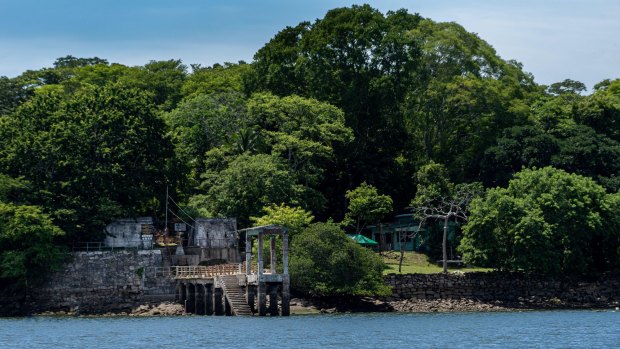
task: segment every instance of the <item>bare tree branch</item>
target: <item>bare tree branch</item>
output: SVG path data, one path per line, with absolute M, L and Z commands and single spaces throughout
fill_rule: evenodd
M 470 203 L 477 194 L 472 188 L 466 186 L 458 189 L 455 194 L 449 197 L 444 196 L 428 200 L 421 205 L 414 207 L 410 207 L 414 215 L 419 221 L 418 230 L 410 234 L 405 234 L 405 240 L 408 238 L 415 238 L 421 229 L 429 219 L 440 219 L 444 221 L 444 228 L 442 245 L 443 263 L 443 272 L 447 274 L 447 250 L 446 245 L 447 241 L 448 221 L 452 219 L 456 222 L 465 222 L 469 219 L 467 209 Z M 401 235 L 400 248 L 401 255 L 399 265 L 399 272 L 400 272 L 404 256 L 403 239 Z

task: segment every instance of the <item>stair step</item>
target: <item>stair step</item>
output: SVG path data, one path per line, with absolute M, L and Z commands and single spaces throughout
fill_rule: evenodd
M 241 288 L 238 284 L 238 279 L 234 276 L 225 276 L 220 279 L 223 281 L 223 289 L 224 293 L 230 304 L 235 315 L 251 316 L 253 313 L 251 309 L 247 303 L 245 298 L 245 294 Z

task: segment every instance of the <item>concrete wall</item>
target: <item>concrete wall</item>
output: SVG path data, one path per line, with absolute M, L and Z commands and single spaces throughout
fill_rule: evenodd
M 150 227 L 152 227 L 153 221 L 151 217 L 141 217 L 143 218 L 131 219 L 120 219 L 106 226 L 105 231 L 107 236 L 104 241 L 104 245 L 108 247 L 115 247 L 148 248 L 152 248 L 152 235 L 148 235 L 148 239 L 143 239 L 142 237 L 143 227 L 146 226 L 148 231 L 151 231 Z
M 162 266 L 162 256 L 159 250 L 134 251 L 77 252 L 73 254 L 73 260 L 65 266 L 64 270 L 52 274 L 45 285 L 32 291 L 28 300 L 25 305 L 29 312 L 58 311 L 70 311 L 80 313 L 100 313 L 126 311 L 144 302 L 174 300 L 175 288 L 175 283 L 167 277 L 163 277 L 155 275 L 155 267 Z
M 197 218 L 193 240 L 193 245 L 196 246 L 214 248 L 232 248 L 236 241 L 235 233 L 237 229 L 236 219 L 232 218 Z
M 614 301 L 620 301 L 620 274 L 607 274 L 595 281 L 583 279 L 572 279 L 554 280 L 542 277 L 526 277 L 522 274 L 492 272 L 490 273 L 440 274 L 407 274 L 403 275 L 391 274 L 385 277 L 386 283 L 393 287 L 392 299 L 474 299 L 482 301 L 499 301 L 513 303 L 526 302 L 530 304 L 538 302 L 555 302 L 566 305 L 578 304 L 604 305 Z

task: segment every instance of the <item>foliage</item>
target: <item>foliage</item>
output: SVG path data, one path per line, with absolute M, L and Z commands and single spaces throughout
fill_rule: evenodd
M 43 213 L 39 207 L 33 206 L 21 206 L 0 202 L 0 278 L 14 283 L 27 285 L 37 281 L 49 271 L 59 267 L 64 259 L 64 254 L 62 248 L 55 244 L 54 239 L 64 234 L 61 230 L 53 224 L 49 216 Z
M 379 256 L 373 252 L 359 245 L 345 235 L 343 231 L 336 225 L 331 223 L 315 223 L 301 232 L 292 242 L 290 263 L 291 285 L 293 289 L 312 295 L 389 295 L 389 289 L 383 282 L 382 271 L 384 266 Z
M 156 115 L 147 95 L 139 91 L 114 85 L 106 87 L 89 89 L 69 97 L 55 92 L 37 95 L 18 109 L 13 115 L 0 118 L 0 166 L 3 172 L 13 177 L 22 177 L 32 185 L 33 202 L 40 204 L 66 233 L 70 241 L 89 241 L 100 238 L 105 224 L 118 217 L 146 214 L 157 207 L 150 206 L 154 198 L 160 197 L 164 190 L 166 181 L 174 182 L 167 172 L 172 160 L 172 149 L 168 139 L 163 136 L 164 124 Z
M 333 199 L 329 204 L 329 212 L 344 214 L 343 199 L 346 190 L 366 181 L 393 198 L 397 206 L 408 205 L 413 188 L 410 179 L 417 166 L 431 160 L 448 165 L 448 173 L 457 181 L 476 181 L 482 155 L 502 129 L 522 123 L 528 118 L 529 106 L 543 91 L 535 85 L 532 76 L 523 72 L 519 63 L 503 61 L 487 43 L 455 23 L 437 23 L 403 10 L 383 14 L 367 5 L 330 10 L 323 18 L 284 29 L 256 53 L 252 71 L 246 77 L 246 87 L 252 91 L 268 91 L 281 96 L 293 94 L 309 97 L 335 105 L 343 110 L 347 126 L 353 130 L 354 141 L 344 146 L 335 148 L 337 161 L 323 187 Z
M 565 79 L 564 81 L 551 84 L 547 89 L 547 92 L 554 95 L 569 94 L 578 94 L 586 91 L 586 86 L 582 82 L 569 79 Z
M 99 58 L 60 57 L 51 67 L 27 71 L 15 78 L 0 77 L 0 174 L 0 198 L 17 205 L 38 205 L 64 232 L 63 243 L 101 238 L 102 226 L 119 216 L 162 215 L 163 189 L 168 184 L 174 196 L 200 214 L 238 217 L 240 227 L 250 225 L 250 217 L 260 217 L 255 221 L 299 219 L 297 231 L 307 223 L 301 210 L 311 210 L 320 222 L 331 218 L 355 223 L 359 227 L 394 211 L 454 196 L 467 183 L 483 182 L 486 187 L 508 186 L 489 193 L 478 202 L 497 202 L 497 206 L 515 214 L 511 218 L 500 216 L 505 232 L 512 223 L 556 237 L 567 232 L 558 222 L 549 220 L 547 206 L 534 205 L 541 197 L 505 199 L 513 176 L 526 168 L 550 166 L 593 179 L 612 193 L 620 189 L 620 80 L 603 79 L 588 96 L 582 83 L 568 79 L 548 86 L 537 85 L 519 62 L 502 60 L 488 43 L 456 23 L 441 23 L 401 10 L 383 13 L 365 4 L 329 10 L 322 18 L 283 29 L 257 52 L 252 63 L 191 65 L 191 71 L 179 60 L 152 61 L 133 68 Z M 594 229 L 577 233 L 593 252 L 585 270 L 613 268 L 615 239 Z M 474 259 L 490 262 L 508 254 L 490 236 L 486 252 Z M 601 204 L 600 214 L 612 233 L 619 231 L 611 211 Z M 513 262 L 524 269 L 533 268 L 526 260 L 548 263 L 545 256 L 533 255 Z M 546 237 L 529 240 L 534 246 L 528 252 L 545 250 Z M 577 268 L 573 257 L 563 256 L 561 268 Z M 617 207 L 617 194 L 605 194 L 608 206 Z M 478 191 L 471 183 L 466 191 Z
M 10 79 L 0 75 L 0 116 L 9 114 L 15 110 L 20 104 L 24 102 L 33 94 L 32 90 L 24 87 L 15 79 Z
M 279 225 L 287 228 L 291 238 L 300 233 L 304 229 L 309 226 L 314 219 L 313 215 L 309 212 L 299 207 L 291 207 L 284 204 L 274 204 L 263 207 L 264 215 L 259 217 L 251 217 L 251 219 L 255 225 L 259 226 L 268 225 Z
M 17 198 L 20 192 L 24 190 L 26 186 L 25 182 L 21 180 L 15 179 L 1 173 L 0 174 L 0 202 L 13 202 L 18 201 Z
M 539 128 L 532 126 L 515 127 L 505 130 L 503 136 L 498 139 L 497 144 L 487 149 L 483 161 L 483 178 L 486 185 L 506 185 L 512 175 L 524 168 L 551 166 L 594 178 L 612 192 L 617 191 L 618 187 L 615 178 L 620 170 L 620 143 L 613 140 L 585 125 L 573 125 L 564 127 L 553 132 L 545 132 Z
M 359 233 L 367 223 L 375 223 L 382 219 L 386 214 L 391 212 L 393 203 L 392 199 L 387 195 L 381 195 L 375 187 L 364 182 L 359 186 L 353 190 L 346 191 L 345 197 L 348 201 L 348 209 L 343 222 L 344 225 L 354 225 L 357 233 Z
M 451 196 L 454 190 L 454 184 L 451 182 L 445 166 L 431 161 L 428 164 L 421 166 L 415 175 L 415 179 L 417 183 L 417 187 L 416 194 L 410 205 L 414 207 L 424 205 L 439 199 Z
M 170 138 L 175 145 L 177 158 L 188 167 L 192 178 L 197 180 L 199 175 L 205 171 L 205 155 L 210 149 L 228 144 L 232 141 L 232 134 L 243 126 L 245 118 L 245 101 L 242 96 L 237 93 L 210 94 L 198 94 L 181 102 L 177 108 L 163 116 L 168 126 Z
M 525 169 L 514 176 L 507 188 L 489 189 L 484 197 L 471 203 L 469 222 L 463 229 L 464 235 L 459 248 L 466 262 L 503 269 L 552 274 L 586 274 L 606 270 L 618 263 L 618 230 L 609 228 L 615 227 L 618 219 L 614 214 L 610 200 L 616 198 L 606 194 L 603 188 L 590 179 L 550 167 L 539 169 Z
M 228 217 L 236 217 L 239 225 L 245 228 L 250 222 L 250 217 L 259 215 L 264 207 L 275 203 L 279 204 L 283 203 L 293 205 L 300 204 L 300 199 L 303 188 L 295 183 L 295 178 L 280 159 L 271 155 L 261 154 L 252 155 L 248 154 L 241 154 L 233 159 L 224 170 L 205 176 L 205 180 L 202 184 L 202 189 L 207 193 L 194 196 L 189 202 L 194 206 L 202 209 L 214 215 Z
M 243 76 L 249 72 L 252 67 L 244 62 L 238 62 L 240 64 L 224 63 L 224 65 L 216 64 L 210 67 L 192 66 L 193 72 L 185 81 L 181 89 L 181 93 L 185 96 L 194 96 L 200 94 L 227 93 L 234 92 L 244 92 L 243 81 Z

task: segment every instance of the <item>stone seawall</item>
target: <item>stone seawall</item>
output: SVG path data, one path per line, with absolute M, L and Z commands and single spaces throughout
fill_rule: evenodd
M 407 274 L 403 275 L 391 274 L 385 277 L 386 283 L 392 287 L 393 293 L 390 300 L 394 301 L 403 300 L 474 300 L 478 302 L 492 302 L 499 303 L 512 307 L 536 308 L 555 307 L 605 307 L 617 304 L 620 300 L 620 274 L 607 274 L 596 280 L 576 279 L 569 279 L 555 280 L 538 276 L 526 276 L 519 273 L 510 273 L 491 272 L 487 273 L 439 274 Z
M 155 276 L 153 269 L 162 265 L 162 256 L 160 250 L 143 250 L 141 251 L 115 251 L 79 252 L 73 253 L 71 261 L 60 271 L 52 273 L 45 284 L 40 287 L 28 290 L 28 294 L 15 295 L 0 301 L 0 315 L 10 315 L 38 313 L 50 311 L 61 311 L 79 314 L 96 314 L 126 311 L 141 304 L 156 301 L 174 300 L 175 284 L 168 278 Z

